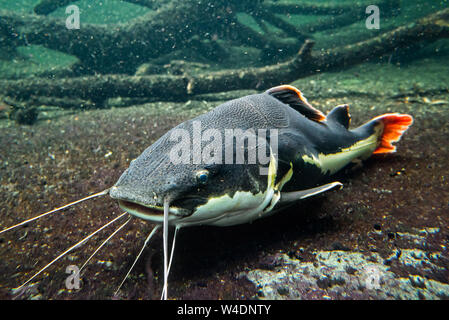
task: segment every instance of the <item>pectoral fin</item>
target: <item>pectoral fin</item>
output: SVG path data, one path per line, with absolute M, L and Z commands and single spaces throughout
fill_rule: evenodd
M 279 202 L 283 203 L 284 202 L 290 202 L 299 200 L 307 198 L 338 187 L 338 188 L 342 188 L 343 184 L 337 181 L 335 182 L 329 183 L 321 186 L 309 189 L 299 191 L 291 192 L 282 192 L 281 195 Z

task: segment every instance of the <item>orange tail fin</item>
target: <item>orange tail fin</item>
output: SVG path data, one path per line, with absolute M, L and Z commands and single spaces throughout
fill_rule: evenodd
M 407 114 L 390 113 L 379 116 L 373 119 L 378 121 L 382 123 L 384 127 L 382 135 L 380 138 L 380 143 L 376 150 L 372 153 L 375 154 L 392 153 L 396 151 L 396 147 L 392 143 L 399 141 L 402 135 L 408 128 L 413 122 L 413 117 Z

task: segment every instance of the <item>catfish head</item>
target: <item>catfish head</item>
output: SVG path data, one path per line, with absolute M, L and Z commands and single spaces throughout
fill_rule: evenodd
M 131 214 L 143 219 L 159 224 L 163 223 L 164 202 L 169 202 L 169 215 L 168 220 L 171 225 L 181 226 L 205 224 L 226 225 L 242 223 L 246 212 L 267 202 L 266 195 L 268 180 L 267 175 L 260 174 L 260 165 L 256 163 L 248 164 L 248 150 L 259 146 L 251 146 L 249 142 L 243 145 L 244 152 L 243 161 L 239 162 L 236 155 L 236 143 L 234 139 L 225 142 L 224 131 L 216 128 L 215 135 L 208 134 L 206 130 L 195 128 L 202 119 L 194 119 L 185 122 L 170 130 L 133 161 L 110 191 L 110 196 L 118 201 L 121 208 Z M 230 147 L 233 153 L 229 163 L 223 159 L 229 152 Z M 195 134 L 203 135 L 199 141 L 195 141 Z M 205 132 L 208 137 L 204 143 Z

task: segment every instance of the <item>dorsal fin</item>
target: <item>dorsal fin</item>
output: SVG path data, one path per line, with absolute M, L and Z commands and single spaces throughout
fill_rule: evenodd
M 351 117 L 349 113 L 349 107 L 346 103 L 345 105 L 341 105 L 337 106 L 330 111 L 327 116 L 327 120 L 330 122 L 334 121 L 342 125 L 347 129 L 349 128 Z
M 267 90 L 266 93 L 270 95 L 293 108 L 309 119 L 315 121 L 320 122 L 325 120 L 326 118 L 324 114 L 310 105 L 307 100 L 302 94 L 300 90 L 292 86 L 288 85 L 281 85 Z

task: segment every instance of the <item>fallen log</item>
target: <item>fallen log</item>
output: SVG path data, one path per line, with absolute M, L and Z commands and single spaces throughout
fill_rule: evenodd
M 243 89 L 253 89 L 262 90 L 281 83 L 287 83 L 312 74 L 329 70 L 345 68 L 390 53 L 395 50 L 406 47 L 414 43 L 425 41 L 430 42 L 449 37 L 449 8 L 437 12 L 408 25 L 402 26 L 373 38 L 364 41 L 317 53 L 312 53 L 313 41 L 307 41 L 295 57 L 283 63 L 259 68 L 249 68 L 223 71 L 193 75 L 156 75 L 144 76 L 104 75 L 53 80 L 41 79 L 0 80 L 0 89 L 3 95 L 14 97 L 20 100 L 25 100 L 32 95 L 77 98 L 91 101 L 99 105 L 107 98 L 116 97 L 150 97 L 164 101 L 185 101 L 195 95 L 209 93 Z
M 122 73 L 133 74 L 138 66 L 154 58 L 173 51 L 182 49 L 195 34 L 202 37 L 206 34 L 231 34 L 226 30 L 231 28 L 230 21 L 234 21 L 234 15 L 239 11 L 243 11 L 258 5 L 259 1 L 241 0 L 219 0 L 212 3 L 208 1 L 182 0 L 172 0 L 154 12 L 150 12 L 125 24 L 103 25 L 81 23 L 81 29 L 66 29 L 65 19 L 57 19 L 52 17 L 14 13 L 10 11 L 0 10 L 0 21 L 3 27 L 0 31 L 5 30 L 9 34 L 0 34 L 9 37 L 15 33 L 14 40 L 17 46 L 27 44 L 41 45 L 48 48 L 76 56 L 88 71 L 103 73 Z
M 104 25 L 81 23 L 81 28 L 77 30 L 70 30 L 65 27 L 65 20 L 41 15 L 30 15 L 0 10 L 0 38 L 11 39 L 7 42 L 9 47 L 25 45 L 39 45 L 75 56 L 80 60 L 77 70 L 85 74 L 94 73 L 116 73 L 134 74 L 138 66 L 160 56 L 189 46 L 191 38 L 196 36 L 202 39 L 218 35 L 224 40 L 235 40 L 241 44 L 250 45 L 262 50 L 263 57 L 269 57 L 264 62 L 293 55 L 305 38 L 305 33 L 311 30 L 318 30 L 319 26 L 302 31 L 273 13 L 282 13 L 346 15 L 345 23 L 350 23 L 354 15 L 345 14 L 354 9 L 354 5 L 342 4 L 323 4 L 306 3 L 294 4 L 294 11 L 290 4 L 262 2 L 262 0 L 218 0 L 213 2 L 190 0 L 125 0 L 129 2 L 156 9 L 126 24 Z M 235 13 L 242 12 L 252 13 L 261 11 L 265 20 L 284 31 L 289 38 L 281 39 L 260 34 L 238 22 Z M 42 0 L 35 6 L 35 12 L 45 15 L 59 7 L 71 4 L 70 0 Z M 389 11 L 397 5 L 398 0 L 377 0 L 378 5 Z M 363 11 L 363 6 L 358 4 L 358 11 Z M 276 56 L 275 52 L 283 52 Z
M 72 0 L 40 0 L 35 6 L 33 10 L 36 14 L 41 15 L 46 15 L 52 12 L 61 7 L 66 6 L 67 6 L 74 1 Z

